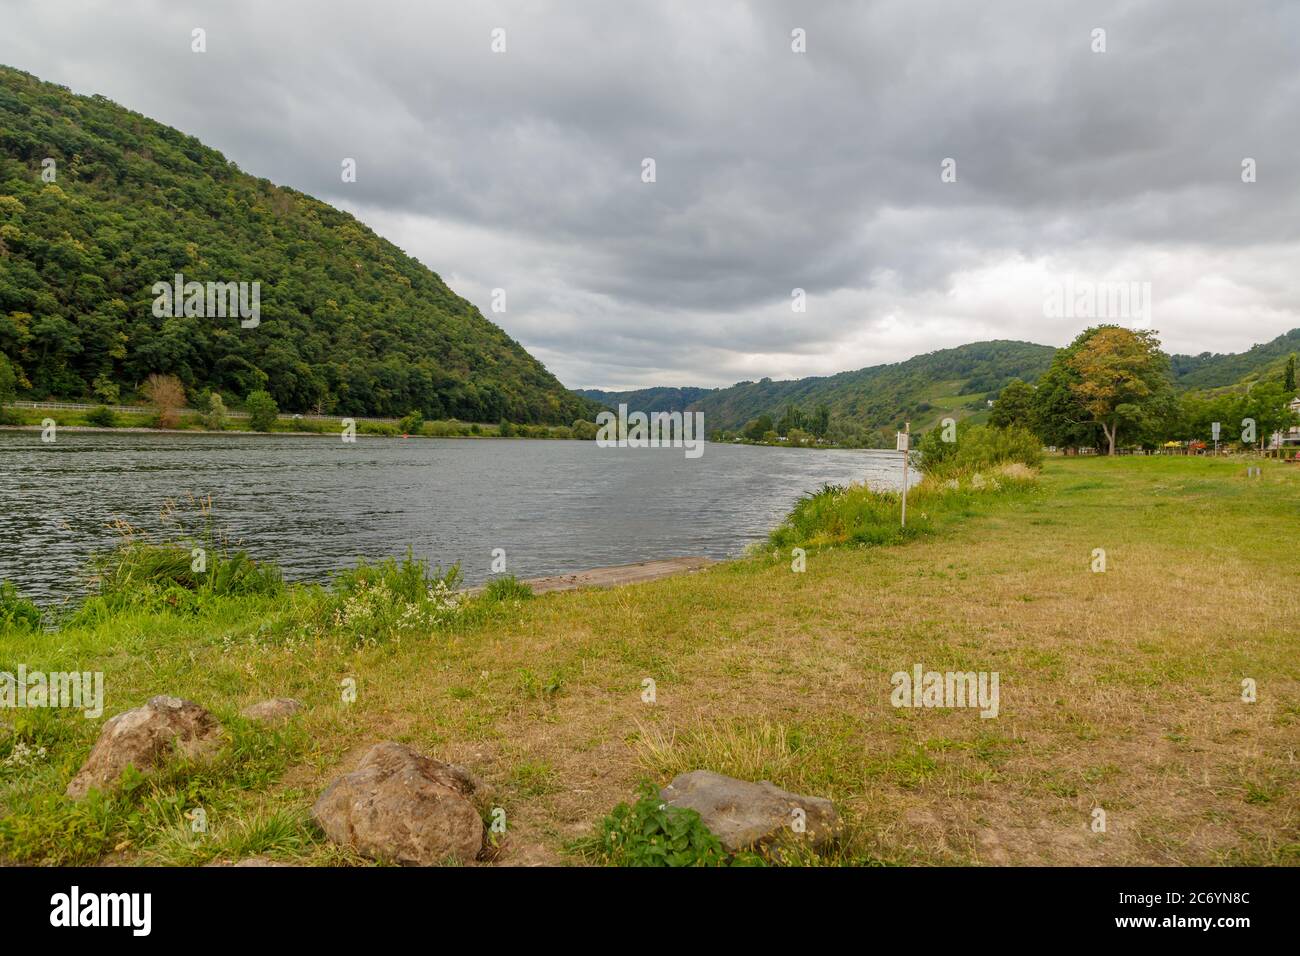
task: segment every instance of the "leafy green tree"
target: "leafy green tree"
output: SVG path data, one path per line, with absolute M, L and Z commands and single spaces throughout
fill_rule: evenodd
M 820 401 L 816 407 L 811 421 L 809 425 L 811 431 L 818 438 L 825 438 L 829 430 L 831 413 L 829 404 Z
M 1099 433 L 1096 425 L 1089 421 L 1072 387 L 1081 379 L 1070 364 L 1070 360 L 1089 331 L 1085 332 L 1068 347 L 1059 351 L 1049 368 L 1038 381 L 1031 402 L 1031 427 L 1045 444 L 1064 449 L 1076 449 L 1096 446 Z
M 220 393 L 214 391 L 209 396 L 207 410 L 201 416 L 205 428 L 212 431 L 220 431 L 225 428 L 227 417 L 227 410 Z
M 266 390 L 256 390 L 249 394 L 245 404 L 250 417 L 250 425 L 254 430 L 268 432 L 272 430 L 278 418 L 279 408 L 274 398 Z
M 744 434 L 746 438 L 752 441 L 763 441 L 764 435 L 770 432 L 775 433 L 773 422 L 771 416 L 767 414 L 763 414 L 749 423 L 744 430 Z
M 3 417 L 4 406 L 15 399 L 17 378 L 11 363 L 5 355 L 0 354 L 0 417 Z
M 420 433 L 423 427 L 424 421 L 422 413 L 418 410 L 413 409 L 398 421 L 398 428 L 400 432 L 407 435 Z
M 92 393 L 105 405 L 117 404 L 120 400 L 120 388 L 112 379 L 108 372 L 104 372 L 95 378 L 92 384 Z
M 1111 325 L 1098 327 L 1071 357 L 1070 363 L 1079 380 L 1069 386 L 1083 409 L 1101 428 L 1108 445 L 1108 454 L 1114 456 L 1119 432 L 1122 427 L 1140 427 L 1148 423 L 1153 412 L 1162 412 L 1172 389 L 1168 358 L 1159 349 L 1159 344 L 1152 332 L 1131 330 Z
M 1292 353 L 1288 358 L 1285 368 L 1284 377 L 1284 389 L 1294 397 L 1296 392 L 1296 354 Z
M 1004 428 L 1014 426 L 1029 427 L 1032 419 L 1032 406 L 1034 390 L 1030 385 L 1015 377 L 1003 388 L 995 401 L 990 417 L 990 423 L 996 427 Z

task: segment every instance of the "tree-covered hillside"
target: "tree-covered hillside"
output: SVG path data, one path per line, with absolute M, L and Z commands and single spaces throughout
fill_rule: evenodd
M 1268 342 L 1256 345 L 1244 352 L 1223 354 L 1206 352 L 1195 356 L 1171 355 L 1172 370 L 1177 386 L 1190 389 L 1208 389 L 1252 382 L 1281 374 L 1290 356 L 1300 351 L 1300 329 L 1294 329 Z
M 684 411 L 686 407 L 717 390 L 697 387 L 653 387 L 642 389 L 623 391 L 609 391 L 594 389 L 577 389 L 577 394 L 615 410 L 620 403 L 627 404 L 630 410 L 648 413 Z
M 830 376 L 781 381 L 744 382 L 709 394 L 691 407 L 704 411 L 708 430 L 736 430 L 765 414 L 778 421 L 790 405 L 812 415 L 819 404 L 829 405 L 832 438 L 854 444 L 893 444 L 893 430 L 910 418 L 915 429 L 927 427 L 948 413 L 960 418 L 970 416 L 1014 377 L 1034 381 L 1050 364 L 1055 351 L 1052 347 L 1023 342 L 999 340 L 971 344 L 914 357 L 901 363 L 876 366 Z
M 283 409 L 394 417 L 418 408 L 427 418 L 564 423 L 592 414 L 593 404 L 569 391 L 522 347 L 446 286 L 437 275 L 350 216 L 316 199 L 243 173 L 219 153 L 188 136 L 96 96 L 85 98 L 16 70 L 0 67 L 0 351 L 15 364 L 23 398 L 130 400 L 151 373 L 176 374 L 191 394 L 211 388 L 238 402 L 255 389 L 267 389 Z M 187 281 L 260 283 L 260 325 L 242 328 L 239 318 L 154 315 L 154 283 L 171 283 L 178 272 Z

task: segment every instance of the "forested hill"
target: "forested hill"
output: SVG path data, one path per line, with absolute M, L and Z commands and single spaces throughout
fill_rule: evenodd
M 1177 386 L 1190 389 L 1208 389 L 1247 383 L 1279 375 L 1290 356 L 1300 351 L 1300 327 L 1277 337 L 1269 342 L 1255 345 L 1245 352 L 1224 354 L 1204 352 L 1196 356 L 1171 355 L 1171 365 Z
M 115 389 L 128 401 L 151 372 L 176 374 L 192 394 L 213 388 L 235 402 L 263 387 L 288 411 L 324 410 L 357 415 L 396 416 L 418 408 L 428 417 L 456 417 L 463 420 L 568 423 L 594 412 L 594 404 L 569 391 L 532 356 L 422 265 L 351 216 L 304 194 L 243 173 L 213 148 L 98 96 L 82 97 L 18 71 L 0 67 L 0 349 L 18 369 L 24 397 L 110 400 Z M 172 282 L 177 273 L 199 283 L 260 282 L 260 324 L 244 328 L 238 317 L 154 316 L 154 283 Z
M 781 381 L 744 382 L 709 394 L 692 406 L 704 412 L 708 430 L 740 428 L 763 413 L 778 419 L 785 408 L 794 405 L 809 413 L 819 404 L 829 405 L 831 423 L 864 432 L 886 431 L 891 444 L 893 429 L 909 418 L 917 430 L 951 412 L 962 418 L 985 405 L 987 395 L 995 394 L 1014 377 L 1032 382 L 1047 369 L 1056 351 L 1052 347 L 1017 341 L 996 340 L 970 344 L 914 357 L 900 363 L 875 366 L 830 376 Z M 868 434 L 840 435 L 841 440 L 868 440 Z
M 594 389 L 577 389 L 578 394 L 615 410 L 620 403 L 628 404 L 629 409 L 647 413 L 685 411 L 686 407 L 717 390 L 697 387 L 651 387 L 637 390 L 619 391 L 609 391 Z

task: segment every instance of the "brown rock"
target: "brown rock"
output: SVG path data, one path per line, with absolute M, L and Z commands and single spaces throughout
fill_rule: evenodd
M 660 794 L 668 805 L 697 811 L 708 828 L 729 852 L 764 847 L 781 840 L 808 840 L 814 847 L 823 846 L 839 833 L 840 819 L 831 802 L 824 798 L 796 794 L 780 789 L 769 781 L 751 782 L 729 777 L 706 770 L 699 770 L 678 775 Z
M 278 725 L 286 722 L 302 708 L 302 703 L 296 699 L 284 697 L 277 697 L 251 705 L 241 712 L 243 717 L 271 725 Z
M 363 757 L 356 770 L 333 781 L 316 802 L 311 813 L 329 839 L 372 859 L 409 865 L 437 865 L 451 861 L 468 862 L 475 859 L 483 846 L 484 827 L 477 805 L 486 799 L 486 788 L 467 770 L 429 758 L 400 743 L 385 742 L 374 745 Z
M 211 755 L 222 746 L 222 727 L 213 716 L 197 704 L 171 696 L 155 696 L 143 706 L 114 716 L 103 724 L 100 736 L 84 764 L 68 785 L 66 792 L 69 797 L 80 799 L 92 788 L 106 790 L 118 779 L 128 765 L 144 773 L 151 772 L 178 751 L 193 759 L 200 759 Z

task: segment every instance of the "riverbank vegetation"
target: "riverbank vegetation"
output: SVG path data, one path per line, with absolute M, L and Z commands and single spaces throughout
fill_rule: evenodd
M 354 420 L 358 435 L 389 437 L 492 438 L 500 437 L 562 440 L 567 439 L 594 440 L 597 428 L 593 422 L 577 420 L 570 426 L 516 425 L 509 422 L 481 423 L 452 420 L 424 420 L 420 417 L 417 429 L 411 430 L 412 419 L 390 421 Z M 60 428 L 141 429 L 156 430 L 162 428 L 157 410 L 142 408 L 125 411 L 104 406 L 87 409 L 11 407 L 6 409 L 0 424 L 28 428 L 39 428 L 46 419 L 52 419 Z M 343 428 L 341 419 L 324 419 L 282 415 L 258 420 L 221 413 L 188 411 L 179 413 L 171 426 L 171 430 L 187 432 L 278 433 L 301 433 L 339 435 Z
M 0 670 L 103 671 L 107 704 L 100 720 L 57 708 L 0 710 L 0 857 L 9 862 L 198 864 L 259 854 L 298 864 L 362 863 L 323 840 L 306 813 L 323 786 L 378 740 L 395 739 L 473 770 L 491 784 L 509 825 L 493 855 L 499 864 L 600 862 L 591 840 L 631 819 L 611 812 L 635 801 L 639 784 L 702 768 L 833 799 L 846 821 L 845 837 L 830 863 L 1298 864 L 1300 773 L 1291 757 L 1300 710 L 1294 595 L 1300 584 L 1289 527 L 1300 488 L 1296 466 L 1264 460 L 1261 477 L 1247 477 L 1243 459 L 1048 457 L 1034 485 L 982 467 L 983 490 L 958 475 L 957 506 L 928 533 L 884 546 L 809 549 L 804 572 L 795 572 L 785 545 L 696 574 L 620 589 L 527 597 L 512 583 L 472 598 L 440 590 L 446 574 L 398 560 L 369 566 L 322 586 L 277 586 L 268 573 L 236 593 L 198 595 L 178 559 L 139 552 L 105 580 L 138 585 L 136 568 L 164 568 L 171 577 L 151 598 L 89 612 L 46 610 L 58 633 L 32 628 L 29 611 L 0 612 Z M 103 797 L 72 803 L 62 793 L 107 718 L 165 692 L 208 707 L 230 732 L 215 763 L 175 765 Z M 969 709 L 894 709 L 889 675 L 920 662 L 926 669 L 1000 672 L 1001 710 L 994 720 Z M 245 705 L 274 696 L 295 696 L 306 708 L 281 730 L 257 728 L 239 715 Z M 201 806 L 209 826 L 198 834 L 186 814 Z M 21 596 L 0 588 L 0 609 L 20 607 Z M 647 676 L 658 685 L 655 704 L 641 696 Z M 1093 830 L 1097 808 L 1106 810 L 1106 831 Z M 1243 701 L 1244 680 L 1258 689 L 1253 702 Z M 195 599 L 165 598 L 175 585 Z

